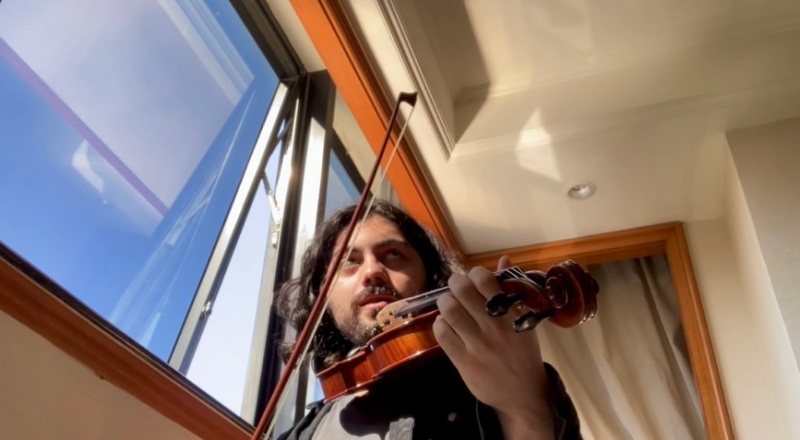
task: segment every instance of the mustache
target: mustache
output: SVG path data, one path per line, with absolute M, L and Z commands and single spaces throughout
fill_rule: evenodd
M 371 296 L 380 295 L 387 296 L 391 296 L 400 300 L 401 296 L 398 291 L 391 287 L 375 285 L 371 285 L 363 289 L 356 297 L 354 303 L 358 304 L 362 301 Z

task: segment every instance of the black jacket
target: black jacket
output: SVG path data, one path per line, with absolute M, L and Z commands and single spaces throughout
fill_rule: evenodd
M 327 403 L 317 402 L 311 405 L 306 416 L 289 431 L 280 436 L 278 440 L 311 440 L 318 430 L 318 437 L 327 440 L 357 439 L 370 436 L 388 440 L 446 439 L 473 440 L 502 440 L 502 433 L 497 416 L 493 409 L 479 402 L 471 395 L 450 362 L 442 362 L 418 373 L 371 391 L 367 396 L 356 398 L 348 396 Z M 557 372 L 549 364 L 545 364 L 550 383 L 555 430 L 553 438 L 560 440 L 581 440 L 579 422 L 574 406 Z

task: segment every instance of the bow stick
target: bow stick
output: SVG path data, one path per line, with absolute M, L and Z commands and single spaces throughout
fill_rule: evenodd
M 340 246 L 327 270 L 322 287 L 306 322 L 299 336 L 284 370 L 252 436 L 250 440 L 258 440 L 261 436 L 268 421 L 274 420 L 274 414 L 279 399 L 288 384 L 290 374 L 295 368 L 299 360 L 305 353 L 313 332 L 327 303 L 327 297 L 339 266 L 349 246 Z M 349 243 L 356 227 L 365 210 L 366 202 L 370 195 L 370 190 L 388 145 L 394 125 L 397 119 L 401 104 L 405 102 L 414 107 L 417 99 L 417 92 L 411 93 L 400 93 L 389 122 L 387 130 L 377 157 L 348 226 L 344 233 L 343 243 Z

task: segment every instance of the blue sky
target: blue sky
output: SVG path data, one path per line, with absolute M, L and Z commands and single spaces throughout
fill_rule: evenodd
M 160 357 L 168 357 L 265 114 L 277 86 L 277 78 L 227 1 L 189 2 L 153 2 L 37 1 L 5 0 L 0 7 L 0 240 L 104 317 L 108 318 Z

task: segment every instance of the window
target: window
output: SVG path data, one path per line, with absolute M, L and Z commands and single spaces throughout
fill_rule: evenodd
M 0 156 L 0 239 L 39 269 L 162 359 L 169 356 L 244 168 L 250 156 L 278 80 L 228 1 L 188 2 L 82 2 L 3 2 L 0 18 L 0 85 L 4 98 L 0 104 L 0 132 L 5 134 Z
M 287 133 L 292 121 L 285 121 L 275 147 L 271 149 L 265 168 L 259 167 L 257 183 L 251 203 L 241 212 L 229 212 L 229 222 L 243 222 L 237 238 L 223 245 L 232 247 L 230 258 L 223 267 L 214 267 L 205 277 L 221 280 L 217 289 L 202 289 L 202 283 L 195 299 L 195 304 L 201 304 L 201 313 L 196 317 L 190 312 L 170 362 L 190 379 L 231 410 L 242 416 L 252 414 L 261 373 L 261 365 L 267 343 L 267 325 L 271 305 L 278 251 L 278 241 L 285 203 L 286 187 L 289 164 L 284 160 L 291 156 L 292 149 L 287 140 Z
M 173 366 L 233 413 L 252 423 L 280 365 L 271 342 L 284 331 L 272 317 L 271 304 L 275 286 L 289 277 L 321 217 L 358 198 L 363 180 L 333 124 L 335 91 L 325 71 L 312 74 L 274 64 L 292 57 L 270 52 L 279 32 L 269 35 L 252 11 L 235 0 L 128 2 L 5 0 L 0 7 L 0 119 L 0 242 L 66 291 L 164 363 Z

